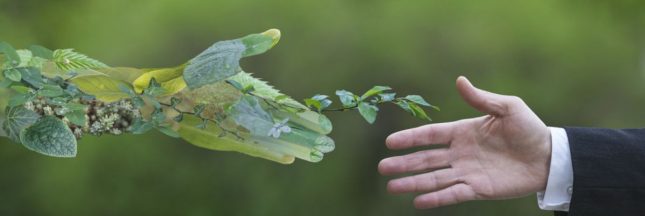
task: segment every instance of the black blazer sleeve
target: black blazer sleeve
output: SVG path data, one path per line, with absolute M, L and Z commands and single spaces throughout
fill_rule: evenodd
M 574 177 L 572 197 L 568 216 L 582 216 L 605 215 L 617 216 L 628 215 L 645 215 L 645 129 L 627 129 L 621 130 L 590 128 L 572 128 L 566 128 L 572 159 Z M 560 212 L 555 215 L 565 215 Z

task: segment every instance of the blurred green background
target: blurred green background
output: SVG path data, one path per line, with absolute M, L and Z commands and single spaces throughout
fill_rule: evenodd
M 243 60 L 243 67 L 297 99 L 320 93 L 332 95 L 337 88 L 360 92 L 376 84 L 389 85 L 402 94 L 420 94 L 444 110 L 430 113 L 435 122 L 451 121 L 480 115 L 461 100 L 454 88 L 455 77 L 465 75 L 481 88 L 522 97 L 547 124 L 555 126 L 640 127 L 645 125 L 645 11 L 645 1 L 569 1 L 547 0 L 435 1 L 347 0 L 301 1 L 98 0 L 67 0 L 47 1 L 25 0 L 0 0 L 0 39 L 22 48 L 36 43 L 52 48 L 75 48 L 112 66 L 165 67 L 181 64 L 217 41 L 275 28 L 282 29 L 281 43 L 267 54 Z M 379 159 L 406 152 L 391 152 L 384 147 L 385 136 L 395 131 L 424 124 L 395 107 L 385 106 L 374 125 L 366 124 L 357 113 L 335 113 L 328 116 L 334 121 L 337 149 L 318 164 L 299 161 L 287 166 L 235 153 L 207 151 L 157 133 L 140 136 L 85 138 L 80 142 L 78 158 L 58 159 L 39 155 L 4 139 L 0 140 L 0 215 L 497 215 L 551 215 L 538 209 L 535 196 L 505 201 L 478 201 L 431 210 L 414 210 L 412 203 L 413 195 L 395 196 L 387 194 L 385 187 L 388 177 L 379 176 L 376 169 Z

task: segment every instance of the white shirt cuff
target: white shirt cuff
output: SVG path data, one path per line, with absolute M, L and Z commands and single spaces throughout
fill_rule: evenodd
M 573 171 L 568 138 L 565 130 L 561 128 L 550 127 L 552 144 L 552 150 L 549 174 L 547 184 L 546 191 L 537 193 L 537 199 L 539 207 L 543 210 L 562 211 L 568 211 L 573 189 Z

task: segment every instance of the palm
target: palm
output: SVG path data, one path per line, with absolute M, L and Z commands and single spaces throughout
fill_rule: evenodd
M 521 196 L 544 189 L 548 170 L 548 159 L 550 155 L 549 131 L 545 125 L 522 101 L 515 97 L 497 95 L 476 89 L 469 85 L 462 84 L 460 91 L 466 100 L 474 107 L 489 114 L 482 117 L 445 123 L 434 124 L 399 132 L 389 137 L 387 143 L 390 148 L 399 149 L 432 144 L 449 144 L 449 148 L 441 148 L 421 151 L 407 155 L 384 159 L 379 166 L 381 173 L 388 174 L 428 172 L 393 180 L 387 186 L 392 193 L 426 192 L 414 201 L 418 208 L 429 208 L 478 199 L 500 199 Z

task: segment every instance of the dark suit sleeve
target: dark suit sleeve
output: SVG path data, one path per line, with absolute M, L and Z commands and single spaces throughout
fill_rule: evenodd
M 605 215 L 617 216 L 628 215 L 645 215 L 645 129 L 627 129 L 621 130 L 590 128 L 572 128 L 565 128 L 568 138 L 571 152 L 574 177 L 572 198 L 570 205 L 569 216 L 582 216 Z

